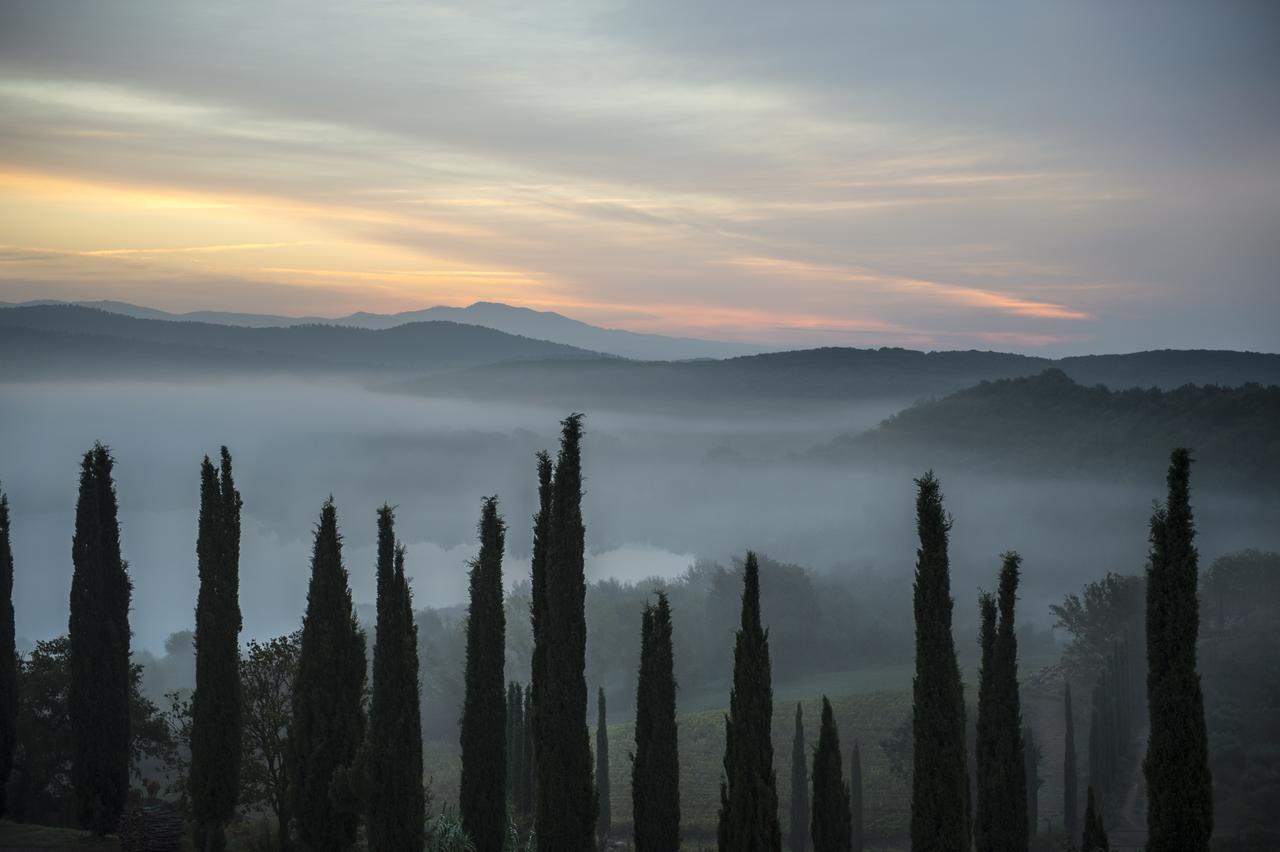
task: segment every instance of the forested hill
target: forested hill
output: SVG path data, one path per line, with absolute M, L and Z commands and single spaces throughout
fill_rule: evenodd
M 241 373 L 278 370 L 292 372 L 358 371 L 417 375 L 434 369 L 467 367 L 526 359 L 601 358 L 600 354 L 561 344 L 527 338 L 477 326 L 441 321 L 410 323 L 381 331 L 323 324 L 260 328 L 134 318 L 97 309 L 68 305 L 42 305 L 0 309 L 0 377 L 10 380 L 37 379 L 60 375 L 134 377 L 156 375 Z
M 1158 481 L 1171 447 L 1189 446 L 1198 462 L 1197 474 L 1204 483 L 1274 491 L 1280 470 L 1280 386 L 1251 384 L 1235 387 L 1185 385 L 1172 390 L 1134 389 L 1119 391 L 1077 383 L 1060 369 L 1050 369 L 1033 376 L 982 383 L 945 397 L 912 405 L 866 433 L 844 436 L 810 453 L 819 460 L 865 463 L 919 459 L 925 447 L 933 464 L 1059 477 L 1076 473 Z

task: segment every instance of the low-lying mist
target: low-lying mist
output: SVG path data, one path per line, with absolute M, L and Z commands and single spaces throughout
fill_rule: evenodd
M 241 574 L 244 637 L 268 637 L 297 628 L 305 603 L 312 530 L 324 497 L 335 496 L 355 600 L 372 603 L 374 512 L 384 501 L 396 506 L 417 608 L 463 604 L 481 497 L 496 493 L 510 529 L 505 569 L 509 585 L 527 578 L 530 522 L 535 506 L 534 452 L 556 447 L 562 411 L 527 405 L 393 395 L 346 384 L 272 380 L 191 384 L 59 383 L 5 386 L 0 411 L 0 480 L 12 503 L 17 634 L 28 642 L 65 633 L 73 515 L 80 455 L 99 439 L 115 452 L 123 548 L 135 586 L 131 616 L 136 647 L 162 652 L 166 635 L 192 626 L 196 588 L 195 543 L 199 460 L 225 443 L 232 451 L 244 508 Z M 862 570 L 909 584 L 915 553 L 913 482 L 933 461 L 923 454 L 913 468 L 864 470 L 797 460 L 807 450 L 838 435 L 870 428 L 905 402 L 887 401 L 771 416 L 727 410 L 700 417 L 587 411 L 585 453 L 588 579 L 674 578 L 700 557 L 725 562 L 749 548 L 850 581 Z M 957 626 L 973 623 L 977 589 L 994 586 L 1000 551 L 1017 549 L 1025 556 L 1022 618 L 1045 627 L 1052 621 L 1045 605 L 1108 571 L 1138 573 L 1144 563 L 1151 506 L 1165 485 L 997 476 L 938 468 L 953 520 L 952 557 Z M 1200 490 L 1194 499 L 1204 561 L 1243 547 L 1280 548 L 1274 505 L 1252 498 Z

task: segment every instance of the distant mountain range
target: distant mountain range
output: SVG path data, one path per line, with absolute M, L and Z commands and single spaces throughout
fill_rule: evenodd
M 444 321 L 414 322 L 380 330 L 328 325 L 302 325 L 252 328 L 187 321 L 141 319 L 98 309 L 69 305 L 37 305 L 0 309 L 0 379 L 29 380 L 53 377 L 136 377 L 221 374 L 238 375 L 280 372 L 303 374 L 338 372 L 379 376 L 412 375 L 516 360 L 599 359 L 610 357 L 571 346 L 509 334 L 487 328 Z
M 927 455 L 935 464 L 1028 475 L 1084 474 L 1158 481 L 1172 447 L 1192 447 L 1198 471 L 1207 483 L 1272 490 L 1280 472 L 1280 386 L 1251 384 L 1235 387 L 1185 385 L 1168 391 L 1151 388 L 1115 391 L 1099 386 L 1089 387 L 1076 382 L 1060 369 L 1049 369 L 1032 376 L 988 382 L 906 408 L 872 430 L 841 437 L 812 451 L 811 458 L 824 463 L 876 464 L 906 462 Z
M 51 300 L 36 300 L 17 304 L 0 302 L 0 307 L 26 307 L 73 304 L 140 319 L 191 322 L 251 328 L 285 327 L 322 324 L 381 330 L 412 323 L 445 321 L 488 328 L 513 334 L 637 360 L 683 360 L 707 358 L 723 358 L 769 351 L 763 346 L 631 332 L 594 326 L 554 312 L 540 311 L 493 302 L 477 302 L 466 307 L 439 306 L 393 314 L 359 312 L 336 318 L 309 316 L 304 317 L 211 311 L 172 313 L 124 302 L 105 300 L 68 303 Z

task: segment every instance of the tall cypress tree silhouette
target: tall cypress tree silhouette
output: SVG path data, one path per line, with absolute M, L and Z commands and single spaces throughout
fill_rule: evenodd
M 339 781 L 350 771 L 362 746 L 364 733 L 363 698 L 366 676 L 366 645 L 353 611 L 348 573 L 343 564 L 334 503 L 330 497 L 323 505 L 313 547 L 311 576 L 292 700 L 292 722 L 289 733 L 288 760 L 294 814 L 301 843 L 316 852 L 340 852 L 355 843 L 360 814 L 356 807 L 336 807 L 334 801 Z
M 718 835 L 720 852 L 780 852 L 781 834 L 777 811 L 778 804 L 771 735 L 772 709 L 771 670 L 767 631 L 761 626 L 759 572 L 756 555 L 748 550 L 744 567 L 741 626 L 736 635 L 733 682 L 726 724 L 726 746 L 721 791 Z
M 123 810 L 129 786 L 131 678 L 129 656 L 130 634 L 128 615 L 131 587 L 126 564 L 121 557 L 117 502 L 112 476 L 114 461 L 108 449 L 99 443 L 83 456 L 72 550 L 74 568 L 70 595 L 69 640 L 70 679 L 68 705 L 72 747 L 71 784 L 77 796 L 79 824 L 99 836 L 114 831 Z
M 1190 451 L 1180 447 L 1172 452 L 1167 479 L 1168 501 L 1153 514 L 1150 531 L 1151 552 L 1147 574 L 1147 630 L 1148 665 L 1147 690 L 1151 729 L 1144 764 L 1148 793 L 1148 852 L 1203 852 L 1208 849 L 1213 827 L 1213 807 L 1202 691 L 1196 661 L 1199 614 L 1197 594 L 1198 554 L 1194 544 L 1195 533 L 1189 495 Z
M 527 763 L 534 780 L 529 783 L 530 803 L 529 811 L 536 816 L 537 758 L 548 735 L 541 722 L 538 709 L 542 701 L 540 697 L 546 685 L 547 627 L 547 556 L 549 544 L 552 509 L 552 487 L 553 465 L 547 451 L 537 452 L 538 510 L 534 517 L 531 559 L 531 602 L 530 609 L 533 644 L 531 666 L 531 678 L 526 694 L 529 707 L 525 719 L 532 735 L 528 738 L 534 757 Z
M 814 852 L 849 852 L 852 848 L 852 823 L 849 805 L 849 790 L 843 779 L 842 759 L 837 731 L 831 706 L 824 695 L 819 738 L 813 761 L 813 792 L 811 830 Z
M 809 846 L 810 826 L 810 813 L 808 789 L 809 779 L 801 704 L 797 701 L 795 717 L 795 729 L 792 747 L 790 820 L 789 831 L 789 846 L 792 852 L 807 852 Z
M 195 639 L 196 686 L 191 701 L 191 758 L 189 782 L 198 846 L 207 852 L 221 852 L 225 847 L 225 826 L 233 817 L 238 798 L 242 730 L 238 639 L 242 624 L 238 596 L 241 498 L 234 485 L 230 452 L 223 446 L 219 472 L 206 455 L 201 466 L 201 503 L 199 512 L 197 550 L 199 582 Z
M 611 816 L 608 739 L 606 716 L 606 701 L 603 687 L 598 689 L 597 704 L 598 715 L 596 737 L 596 799 L 598 804 L 597 827 L 596 831 L 599 848 L 603 849 L 607 842 L 611 827 Z
M 584 673 L 586 644 L 584 551 L 585 535 L 581 510 L 582 484 L 581 459 L 582 415 L 573 413 L 562 422 L 562 439 L 551 488 L 551 508 L 544 576 L 545 604 L 539 616 L 539 640 L 545 640 L 545 654 L 540 663 L 545 683 L 536 687 L 536 717 L 541 740 L 537 756 L 538 773 L 536 819 L 536 836 L 539 849 L 548 852 L 587 852 L 595 847 L 596 807 L 591 752 L 586 722 L 587 692 Z
M 13 767 L 17 741 L 17 716 L 18 706 L 15 620 L 12 599 L 14 569 L 11 546 L 9 505 L 7 495 L 0 489 L 0 818 L 6 814 L 6 786 Z
M 632 770 L 633 821 L 635 846 L 638 852 L 677 852 L 680 846 L 679 770 L 671 612 L 666 594 L 659 591 L 656 605 L 646 605 L 642 617 L 642 638 L 636 709 L 636 739 Z
M 372 671 L 373 684 L 365 752 L 368 780 L 366 827 L 369 848 L 394 852 L 418 852 L 425 843 L 425 806 L 416 625 L 413 620 L 411 596 L 404 568 L 405 548 L 395 540 L 393 508 L 385 504 L 377 514 L 376 631 Z
M 501 852 L 507 829 L 505 789 L 506 770 L 504 662 L 505 654 L 505 617 L 503 605 L 502 567 L 505 527 L 498 513 L 496 496 L 483 499 L 479 525 L 480 547 L 478 558 L 472 562 L 470 577 L 470 602 L 466 632 L 465 699 L 461 727 L 462 778 L 459 805 L 463 828 L 474 842 L 477 852 Z
M 943 499 L 938 481 L 930 471 L 916 482 L 918 488 L 916 511 L 919 540 L 914 588 L 916 655 L 913 689 L 913 782 L 911 812 L 911 845 L 916 852 L 948 852 L 969 847 L 968 784 L 965 741 L 965 712 L 962 686 L 951 629 L 953 603 L 950 592 L 948 542 L 951 520 L 943 510 Z
M 1064 728 L 1065 732 L 1063 765 L 1064 791 L 1064 829 L 1069 843 L 1074 843 L 1079 831 L 1077 806 L 1078 784 L 1077 759 L 1074 741 L 1074 731 L 1073 712 L 1070 683 L 1066 682 L 1064 690 Z
M 864 811 L 862 766 L 859 742 L 855 739 L 851 758 L 850 791 L 851 818 L 852 828 L 852 840 L 851 847 L 854 852 L 864 852 Z

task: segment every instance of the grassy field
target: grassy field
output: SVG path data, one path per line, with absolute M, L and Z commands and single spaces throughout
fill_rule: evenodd
M 62 850 L 80 852 L 119 852 L 119 841 L 113 836 L 104 839 L 94 838 L 86 832 L 80 830 L 13 823 L 7 820 L 0 820 L 0 850 Z

